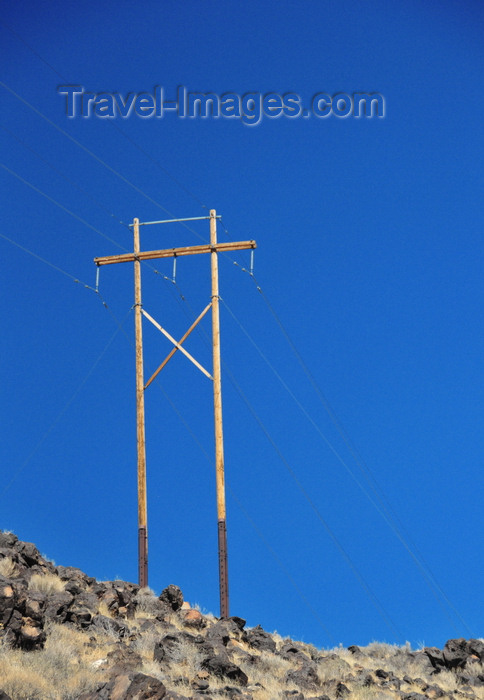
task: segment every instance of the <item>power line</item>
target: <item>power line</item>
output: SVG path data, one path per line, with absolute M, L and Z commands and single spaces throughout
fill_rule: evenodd
M 244 402 L 286 469 L 295 482 L 299 490 L 311 507 L 316 516 L 351 569 L 362 587 L 392 633 L 403 640 L 403 636 L 399 631 L 366 581 L 356 566 L 350 556 L 346 551 L 308 493 L 264 424 L 236 381 L 233 375 L 224 363 L 224 368 L 234 386 Z
M 35 155 L 40 160 L 46 164 L 66 181 L 72 185 L 90 199 L 101 209 L 123 226 L 130 230 L 129 224 L 128 224 L 123 221 L 115 214 L 96 198 L 94 197 L 86 190 L 60 170 L 21 139 L 4 125 L 0 123 L 0 127 L 25 148 Z M 117 246 L 125 250 L 121 245 L 117 244 Z
M 60 421 L 80 392 L 110 347 L 132 310 L 131 308 L 128 313 L 121 323 L 117 321 L 118 327 L 87 373 L 83 378 L 71 396 L 56 416 L 53 421 L 24 461 L 14 473 L 11 479 L 0 493 L 1 500 L 16 480 L 25 469 L 37 453 L 47 438 Z
M 22 103 L 43 119 L 94 159 L 109 171 L 128 185 L 158 208 L 162 210 L 171 217 L 176 218 L 174 214 L 133 183 L 89 149 L 50 119 L 39 110 L 22 97 L 2 81 L 0 81 L 0 85 L 3 87 Z M 206 239 L 190 226 L 185 223 L 181 223 L 182 227 L 183 226 L 201 240 L 206 241 Z
M 166 175 L 170 179 L 198 203 L 203 209 L 209 209 L 197 196 L 174 176 L 149 153 L 144 149 L 118 126 L 114 121 L 108 120 L 111 125 L 120 133 L 138 150 L 142 153 Z M 51 70 L 64 81 L 68 83 L 68 78 L 62 74 L 42 56 L 20 35 L 2 20 L 0 20 L 0 23 L 4 25 L 6 29 L 20 41 L 41 61 Z
M 454 613 L 472 637 L 472 632 L 467 624 L 441 587 L 436 578 L 415 545 L 410 546 L 402 532 L 402 525 L 398 526 L 398 519 L 379 491 L 379 487 L 375 478 L 356 451 L 342 425 L 331 408 L 327 400 L 275 311 L 252 273 L 235 262 L 235 264 L 250 275 L 274 318 L 316 392 L 327 413 L 343 439 L 349 451 L 381 506 L 377 505 L 346 463 L 332 445 L 272 365 L 224 301 L 224 304 L 229 312 L 294 401 L 356 483 L 379 513 L 412 558 L 436 600 L 441 607 L 451 623 L 455 627 L 441 601 L 436 594 L 436 590 L 443 600 Z
M 237 382 L 233 374 L 229 369 L 224 360 L 223 365 L 224 371 L 228 376 L 235 389 L 239 394 L 285 467 L 297 485 L 300 491 L 308 502 L 319 520 L 350 567 L 365 592 L 368 596 L 393 634 L 403 639 L 403 635 L 397 629 L 395 625 L 377 598 L 352 560 L 350 556 L 343 547 L 329 525 L 325 520 L 314 502 L 309 495 L 273 438 Z M 207 336 L 203 329 L 199 327 L 202 335 L 206 343 L 209 343 Z M 183 300 L 186 306 L 194 313 L 184 295 Z M 221 299 L 225 306 L 225 302 Z
M 122 250 L 127 250 L 114 240 L 98 229 L 74 212 L 69 209 L 36 186 L 2 163 L 0 163 L 0 167 L 1 167 L 15 177 L 20 181 L 44 197 L 64 211 L 77 220 Z

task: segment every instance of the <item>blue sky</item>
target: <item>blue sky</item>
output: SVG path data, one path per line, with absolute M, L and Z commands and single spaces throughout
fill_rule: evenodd
M 381 641 L 441 646 L 450 637 L 482 636 L 482 342 L 482 130 L 483 8 L 478 2 L 283 2 L 85 3 L 72 6 L 55 0 L 46 4 L 3 2 L 1 20 L 2 276 L 2 526 L 33 542 L 58 564 L 74 565 L 101 579 L 137 579 L 136 447 L 134 373 L 133 266 L 103 267 L 97 296 L 93 258 L 132 248 L 130 222 L 205 215 L 211 207 L 223 216 L 219 240 L 257 240 L 252 279 L 248 252 L 220 256 L 224 421 L 231 613 L 285 635 L 326 647 Z M 211 383 L 178 353 L 146 394 L 150 584 L 157 593 L 170 582 L 181 586 L 186 600 L 218 613 L 218 585 Z M 140 118 L 67 118 L 61 84 L 81 85 L 95 93 L 151 92 L 158 84 L 172 100 L 180 84 L 193 92 L 298 94 L 306 107 L 314 94 L 377 92 L 385 97 L 385 118 L 265 118 L 254 127 L 235 119 Z M 173 285 L 171 260 L 143 266 L 143 300 L 145 309 L 178 338 L 210 300 L 209 258 L 180 258 Z M 208 239 L 208 223 L 142 227 L 142 250 L 192 245 Z M 145 324 L 145 371 L 151 373 L 171 348 L 167 340 Z M 209 317 L 185 347 L 209 367 Z

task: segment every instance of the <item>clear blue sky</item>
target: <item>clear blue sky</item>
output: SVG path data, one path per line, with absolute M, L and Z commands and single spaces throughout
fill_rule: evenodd
M 123 223 L 203 215 L 212 207 L 224 217 L 219 240 L 256 240 L 255 281 L 240 268 L 249 266 L 249 255 L 241 252 L 220 260 L 223 388 L 231 612 L 265 628 L 325 647 L 383 641 L 441 646 L 450 637 L 482 636 L 483 288 L 482 204 L 483 6 L 475 1 L 264 2 L 12 3 L 1 2 L 2 278 L 2 442 L 1 526 L 34 543 L 58 564 L 74 565 L 101 579 L 137 579 L 137 526 L 132 264 L 102 268 L 99 289 L 109 309 L 89 287 L 95 284 L 94 258 L 132 248 L 131 232 Z M 157 593 L 170 582 L 180 586 L 187 600 L 218 613 L 218 585 L 211 383 L 178 353 L 146 394 L 150 584 Z M 233 119 L 140 118 L 67 118 L 58 86 L 67 82 L 97 93 L 151 92 L 159 84 L 172 100 L 179 84 L 194 92 L 298 94 L 306 107 L 315 93 L 379 92 L 386 100 L 385 118 L 265 118 L 254 127 Z M 196 256 L 179 260 L 175 287 L 170 260 L 143 266 L 144 307 L 177 338 L 210 300 L 209 259 Z M 142 228 L 142 249 L 198 244 L 208 238 L 208 222 Z M 145 369 L 150 374 L 171 348 L 168 341 L 145 324 Z M 200 332 L 187 340 L 187 349 L 207 366 L 211 362 L 207 336 Z M 344 429 L 345 440 L 324 405 L 323 395 Z

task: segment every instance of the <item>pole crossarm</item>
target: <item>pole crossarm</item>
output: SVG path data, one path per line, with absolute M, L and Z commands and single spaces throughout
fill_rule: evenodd
M 212 306 L 212 302 L 210 302 L 190 327 L 178 342 L 179 347 L 183 343 L 210 309 Z M 165 366 L 178 350 L 178 346 L 175 346 L 160 365 L 147 382 L 144 387 L 145 390 L 154 380 Z
M 167 249 L 107 256 L 94 258 L 94 261 L 98 266 L 119 263 L 139 261 L 163 258 L 215 252 L 219 253 L 249 249 L 255 249 L 257 246 L 254 240 L 248 241 L 217 243 L 213 245 L 208 244 Z
M 143 309 L 141 309 L 142 314 L 161 332 L 172 342 L 176 349 L 180 350 L 201 372 L 211 380 L 213 380 L 212 375 L 199 363 L 195 359 L 192 355 L 185 350 L 182 345 L 175 340 L 164 328 Z

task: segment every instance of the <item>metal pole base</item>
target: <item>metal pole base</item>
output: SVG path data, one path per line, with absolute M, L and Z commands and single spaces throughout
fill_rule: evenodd
M 140 527 L 138 531 L 138 579 L 140 587 L 144 588 L 148 586 L 148 562 L 147 539 L 147 527 Z
M 219 576 L 220 598 L 220 614 L 221 618 L 229 618 L 229 602 L 228 579 L 227 552 L 227 545 L 226 524 L 225 520 L 218 520 L 218 538 L 219 560 Z

